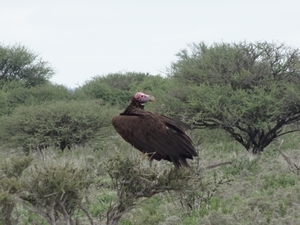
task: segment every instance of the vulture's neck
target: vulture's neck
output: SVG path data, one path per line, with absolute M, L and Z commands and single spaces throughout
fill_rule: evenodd
M 122 114 L 122 115 L 126 114 L 124 115 L 136 114 L 135 112 L 138 110 L 144 110 L 144 105 L 140 104 L 142 103 L 137 102 L 134 100 L 132 100 L 130 104 L 125 110 Z

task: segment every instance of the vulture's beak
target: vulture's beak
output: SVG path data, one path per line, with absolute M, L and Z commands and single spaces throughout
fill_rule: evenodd
M 148 96 L 148 101 L 153 102 L 155 102 L 155 98 L 153 96 L 149 95 Z

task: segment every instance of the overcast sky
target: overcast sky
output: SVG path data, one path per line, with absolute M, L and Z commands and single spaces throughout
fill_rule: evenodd
M 210 45 L 215 42 L 264 41 L 279 41 L 296 48 L 300 48 L 300 0 L 294 0 L 155 0 L 33 0 L 1 0 L 0 13 L 0 44 L 5 45 L 13 45 L 17 43 L 25 46 L 35 53 L 39 54 L 42 59 L 49 62 L 56 72 L 51 81 L 71 87 L 76 87 L 81 85 L 92 77 L 109 73 L 133 71 L 154 74 L 163 74 L 165 70 L 176 58 L 175 54 L 192 42 L 198 43 L 203 41 Z

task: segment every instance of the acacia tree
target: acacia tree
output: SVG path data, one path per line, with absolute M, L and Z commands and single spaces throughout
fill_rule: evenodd
M 0 45 L 0 88 L 4 84 L 8 82 L 21 82 L 25 87 L 29 87 L 47 83 L 48 80 L 50 79 L 54 72 L 52 68 L 48 65 L 49 64 L 38 57 L 38 56 L 23 46 L 19 45 L 10 46 L 6 46 Z
M 221 128 L 230 134 L 233 138 L 244 146 L 246 150 L 255 154 L 263 151 L 274 139 L 291 132 L 300 131 L 295 125 L 300 119 L 300 50 L 288 47 L 283 44 L 262 42 L 248 43 L 243 42 L 231 44 L 224 43 L 208 46 L 203 43 L 191 45 L 189 49 L 177 53 L 178 61 L 172 64 L 172 77 L 189 84 L 190 90 L 189 94 L 190 118 L 193 122 L 195 128 Z

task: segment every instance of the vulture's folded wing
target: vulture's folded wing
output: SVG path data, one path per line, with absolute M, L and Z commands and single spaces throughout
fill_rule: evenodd
M 166 117 L 161 117 L 155 114 L 149 112 L 140 115 L 121 115 L 113 119 L 112 123 L 116 130 L 123 138 L 125 140 L 141 151 L 150 155 L 156 160 L 165 159 L 173 162 L 179 160 L 179 162 L 186 163 L 185 159 L 187 158 L 191 159 L 197 154 L 192 144 L 192 140 L 185 133 L 182 127 L 178 125 L 176 121 Z

